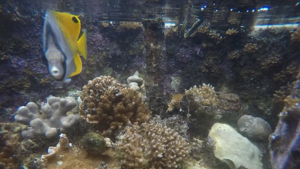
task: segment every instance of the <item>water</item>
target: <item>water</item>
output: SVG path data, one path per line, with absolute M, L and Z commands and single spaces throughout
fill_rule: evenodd
M 102 169 L 139 168 L 225 169 L 229 168 L 268 169 L 300 169 L 299 158 L 299 67 L 299 45 L 300 40 L 299 17 L 299 1 L 225 1 L 149 1 L 118 1 L 112 0 L 90 1 L 53 1 L 49 2 L 28 0 L 30 1 L 5 1 L 0 3 L 0 57 L 0 126 L 0 168 L 97 168 Z M 43 49 L 43 32 L 44 18 L 46 10 L 53 10 L 77 15 L 81 23 L 81 31 L 79 37 L 86 31 L 87 59 L 82 58 L 82 71 L 68 82 L 57 81 L 49 73 Z M 55 44 L 59 51 L 64 53 L 60 45 Z

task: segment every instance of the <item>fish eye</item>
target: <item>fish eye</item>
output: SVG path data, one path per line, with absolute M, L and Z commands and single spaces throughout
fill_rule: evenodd
M 72 19 L 74 23 L 78 23 L 78 19 L 74 16 L 73 18 L 72 16 Z

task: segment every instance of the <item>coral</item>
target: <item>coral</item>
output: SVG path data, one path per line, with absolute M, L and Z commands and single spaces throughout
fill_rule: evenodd
M 81 117 L 87 120 L 87 122 L 92 123 L 98 123 L 98 121 L 92 121 L 90 117 L 95 116 L 98 114 L 96 108 L 101 101 L 101 98 L 108 89 L 112 92 L 117 93 L 123 88 L 121 84 L 119 83 L 113 78 L 109 76 L 102 76 L 95 78 L 91 81 L 87 82 L 89 83 L 83 87 L 83 90 L 80 96 L 82 102 L 80 105 L 80 113 Z
M 71 97 L 62 98 L 50 96 L 47 99 L 47 103 L 41 105 L 41 115 L 39 112 L 38 107 L 35 103 L 31 102 L 27 103 L 27 105 L 19 107 L 14 118 L 18 122 L 28 125 L 30 125 L 29 129 L 22 131 L 21 135 L 28 138 L 32 138 L 36 137 L 40 135 L 44 135 L 49 138 L 56 136 L 58 132 L 65 132 L 69 130 L 72 126 L 78 122 L 80 118 L 79 115 L 70 113 L 71 110 L 77 106 L 77 102 Z
M 200 84 L 198 89 L 197 85 L 193 87 L 188 90 L 185 90 L 185 96 L 189 105 L 188 104 L 189 109 L 188 113 L 194 112 L 194 114 L 205 113 L 212 113 L 216 110 L 218 101 L 217 100 L 217 96 L 213 86 L 212 85 L 203 83 L 202 86 Z
M 257 44 L 253 43 L 247 43 L 244 47 L 244 49 L 243 47 L 244 52 L 251 53 L 253 53 L 257 51 L 258 49 Z
M 188 158 L 189 150 L 190 150 L 189 146 L 179 134 L 171 129 L 161 124 L 151 121 L 148 123 L 144 123 L 140 126 L 136 125 L 127 128 L 126 133 L 123 135 L 119 136 L 119 140 L 117 144 L 118 152 L 118 158 L 122 166 L 122 167 L 130 169 L 138 169 L 142 168 L 147 169 L 153 169 L 180 168 L 183 162 Z
M 20 144 L 20 131 L 22 130 L 23 126 L 19 124 L 13 123 L 0 123 L 1 128 L 0 133 L 0 167 L 2 164 L 3 168 L 10 169 L 19 168 L 17 167 L 18 163 L 18 158 L 19 152 L 18 152 Z
M 234 169 L 242 168 L 253 169 L 262 169 L 263 167 L 260 159 L 261 159 L 262 155 L 259 149 L 254 145 L 246 138 L 241 135 L 233 128 L 227 124 L 215 123 L 212 127 L 209 133 L 208 139 L 210 144 L 213 148 L 214 153 L 217 158 L 227 164 L 229 168 Z
M 61 136 L 59 140 L 59 142 L 56 147 L 49 147 L 48 150 L 48 154 L 44 155 L 41 156 L 41 161 L 43 165 L 42 169 L 43 168 L 47 169 L 60 168 L 74 168 L 75 165 L 78 168 L 89 168 L 87 169 L 94 168 L 92 169 L 99 167 L 103 169 L 102 167 L 106 166 L 108 168 L 120 168 L 116 162 L 115 161 L 115 153 L 112 151 L 107 152 L 103 155 L 95 155 L 89 154 L 79 146 L 76 144 L 72 145 L 74 144 L 69 143 L 67 136 L 65 134 L 61 134 Z
M 198 33 L 203 34 L 209 33 L 210 32 L 210 28 L 206 26 L 202 27 L 201 25 L 200 27 L 198 27 L 196 31 L 192 34 L 189 36 L 193 37 L 197 35 Z
M 46 155 L 42 155 L 40 160 L 42 161 L 40 162 L 46 163 L 61 151 L 68 151 L 68 148 L 69 150 L 71 143 L 70 145 L 69 140 L 65 134 L 60 134 L 60 136 L 59 143 L 55 146 L 57 147 L 52 147 L 52 146 L 48 148 L 48 154 Z
M 241 107 L 241 102 L 239 96 L 235 94 L 231 93 L 228 93 L 221 92 L 217 93 L 218 102 L 217 105 L 222 114 L 221 113 L 222 119 L 226 119 L 228 121 L 234 121 L 235 124 L 236 120 L 240 117 L 240 113 L 239 111 Z
M 179 110 L 180 108 L 180 103 L 182 99 L 183 95 L 181 94 L 174 94 L 172 97 L 172 99 L 168 105 L 168 107 L 167 112 L 171 112 L 175 110 Z
M 152 118 L 152 121 L 156 122 L 154 123 L 162 124 L 169 128 L 170 128 L 176 132 L 185 139 L 189 138 L 188 137 L 188 135 L 187 130 L 189 129 L 186 118 L 183 117 L 179 115 L 174 115 L 168 118 L 161 119 L 161 117 L 160 116 L 156 116 Z
M 293 86 L 292 84 L 288 83 L 287 85 L 283 86 L 281 86 L 279 90 L 275 91 L 275 94 L 273 94 L 274 98 L 273 99 L 274 102 L 286 102 L 285 100 L 287 99 L 288 101 L 291 97 L 289 95 L 291 91 Z M 289 105 L 292 106 L 294 105 Z
M 279 64 L 281 60 L 282 59 L 280 55 L 278 54 L 273 53 L 273 55 L 269 56 L 268 57 L 263 59 L 261 63 L 261 67 L 264 69 L 268 69 Z
M 101 26 L 105 27 L 109 27 L 110 26 L 109 22 L 101 22 Z
M 203 35 L 207 38 L 202 38 L 205 39 L 210 42 L 213 42 L 214 44 L 218 44 L 222 41 L 223 37 L 218 33 L 217 32 L 216 30 L 211 30 L 210 27 L 206 26 L 201 26 L 197 28 L 198 29 L 194 31 L 190 36 L 191 37 L 199 37 L 199 36 L 203 37 Z
M 263 119 L 258 117 L 254 117 L 250 115 L 244 115 L 238 120 L 237 124 L 239 131 L 248 138 L 250 139 L 257 140 L 262 140 L 266 141 L 271 133 L 272 131 L 270 126 L 268 122 L 267 122 Z
M 106 142 L 103 136 L 102 136 L 98 133 L 92 132 L 88 132 L 90 133 L 85 134 L 81 140 L 82 141 L 80 141 L 83 148 L 88 154 L 97 155 L 97 154 L 101 154 L 107 150 Z
M 143 80 L 140 76 L 139 78 L 139 73 L 137 70 L 134 74 L 134 75 L 128 77 L 127 80 L 127 84 L 130 86 L 128 87 L 136 90 L 140 90 L 140 88 L 143 84 Z
M 135 30 L 140 29 L 142 28 L 142 24 L 139 22 L 121 22 L 118 28 L 119 31 L 123 31 L 125 29 L 130 29 L 128 30 L 132 29 Z
M 228 54 L 228 58 L 231 59 L 231 60 L 240 58 L 241 54 L 240 54 L 239 50 L 234 50 L 236 51 L 233 51 Z
M 223 38 L 220 34 L 215 31 L 213 31 L 211 30 L 208 34 L 209 37 L 214 40 L 216 44 L 220 43 Z
M 182 84 L 182 78 L 181 80 L 180 76 L 171 76 L 171 81 L 172 79 L 171 84 L 171 88 L 176 92 L 178 92 L 180 87 L 181 82 Z
M 240 103 L 240 99 L 238 95 L 231 93 L 227 93 L 219 92 L 218 94 L 217 92 L 218 99 L 218 103 L 217 103 L 219 108 L 220 108 L 222 112 L 225 112 L 229 110 L 239 111 L 241 106 Z
M 291 41 L 295 42 L 299 42 L 300 40 L 300 30 L 298 27 L 298 29 L 294 31 L 291 35 Z
M 110 77 L 103 76 L 99 78 L 96 78 L 87 85 L 83 87 L 83 91 L 81 96 L 82 102 L 80 106 L 80 114 L 87 122 L 92 123 L 97 123 L 98 130 L 102 132 L 103 135 L 111 136 L 117 131 L 123 128 L 129 123 L 136 123 L 140 124 L 149 120 L 151 113 L 148 108 L 146 104 L 142 102 L 142 98 L 141 94 L 133 89 L 122 88 L 122 85 L 118 83 L 114 79 Z
M 229 29 L 226 31 L 226 35 L 233 35 L 239 33 L 237 30 L 232 28 L 233 29 Z

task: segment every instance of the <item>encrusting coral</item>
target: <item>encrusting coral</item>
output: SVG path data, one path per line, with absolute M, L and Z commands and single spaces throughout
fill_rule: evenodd
M 12 169 L 17 168 L 18 163 L 18 159 L 20 142 L 20 131 L 23 127 L 22 125 L 15 123 L 0 123 L 1 130 L 0 131 L 0 168 L 3 167 L 7 169 Z
M 74 144 L 70 143 L 69 144 L 69 140 L 65 134 L 61 134 L 60 137 L 59 142 L 55 147 L 51 147 L 51 145 L 48 149 L 48 154 L 44 155 L 41 156 L 40 161 L 43 166 L 42 168 L 48 169 L 59 168 L 63 169 L 76 168 L 82 168 L 82 169 L 86 168 L 90 169 L 90 168 L 94 169 L 101 165 L 98 163 L 102 164 L 104 163 L 107 168 L 120 168 L 119 165 L 115 161 L 114 155 L 115 157 L 114 151 L 108 151 L 106 150 L 110 147 L 111 147 L 110 143 L 106 139 L 108 138 L 105 138 L 105 145 L 107 149 L 103 149 L 99 153 L 95 154 L 91 154 L 87 151 L 89 150 L 84 150 L 83 147 L 75 143 Z M 105 155 L 99 155 L 102 154 L 105 153 Z
M 218 94 L 218 107 L 223 111 L 233 110 L 237 111 L 239 110 L 241 106 L 240 103 L 240 99 L 238 95 L 231 93 L 225 93 L 221 92 L 219 93 Z
M 55 146 L 57 147 L 52 147 L 52 146 L 48 148 L 48 154 L 46 155 L 42 155 L 40 161 L 41 159 L 41 162 L 45 163 L 56 155 L 58 152 L 63 151 L 67 151 L 70 147 L 71 143 L 70 145 L 69 140 L 65 134 L 60 134 L 60 136 L 59 143 Z
M 21 136 L 29 138 L 33 138 L 40 135 L 44 135 L 49 138 L 56 136 L 58 132 L 65 132 L 71 128 L 75 124 L 79 121 L 80 118 L 78 114 L 68 113 L 77 106 L 77 102 L 71 97 L 61 98 L 51 96 L 47 98 L 47 103 L 41 105 L 41 115 L 39 112 L 38 107 L 35 103 L 31 102 L 27 103 L 27 105 L 19 107 L 16 113 L 17 115 L 14 117 L 16 121 L 31 126 L 26 130 L 22 131 Z
M 222 114 L 221 114 L 223 119 L 225 118 L 226 120 L 231 121 L 237 121 L 240 116 L 239 111 L 241 107 L 241 103 L 240 99 L 238 95 L 231 93 L 227 93 L 219 92 L 217 93 L 218 101 L 218 107 Z
M 127 169 L 168 169 L 180 168 L 182 164 L 188 157 L 190 149 L 189 145 L 185 141 L 178 133 L 171 129 L 161 124 L 151 121 L 148 123 L 144 123 L 141 125 L 135 125 L 128 127 L 125 134 L 119 136 L 119 140 L 117 143 L 118 158 L 122 166 Z
M 117 83 L 115 79 L 107 76 L 103 76 L 99 78 L 96 78 L 88 83 L 88 85 L 84 86 L 83 91 L 81 96 L 82 102 L 80 106 L 80 114 L 87 122 L 92 123 L 98 123 L 98 129 L 102 134 L 106 136 L 110 136 L 117 131 L 122 129 L 128 124 L 132 123 L 136 123 L 140 124 L 149 120 L 151 113 L 148 108 L 146 104 L 142 100 L 142 95 L 138 92 L 133 89 L 123 88 L 121 84 Z

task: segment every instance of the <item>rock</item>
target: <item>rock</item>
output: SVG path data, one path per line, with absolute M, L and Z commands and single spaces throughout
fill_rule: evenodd
M 241 135 L 233 128 L 227 124 L 215 123 L 210 130 L 208 138 L 210 143 L 214 148 L 214 153 L 215 157 L 224 162 L 228 165 L 230 169 L 237 169 L 241 167 L 244 167 L 248 169 L 261 169 L 263 168 L 261 160 L 262 155 L 258 148 L 254 145 L 246 138 Z
M 267 140 L 272 131 L 270 125 L 266 121 L 261 118 L 258 117 L 254 117 L 250 115 L 243 115 L 238 121 L 237 123 L 239 131 L 245 136 L 250 139 L 257 140 Z

